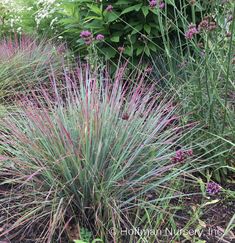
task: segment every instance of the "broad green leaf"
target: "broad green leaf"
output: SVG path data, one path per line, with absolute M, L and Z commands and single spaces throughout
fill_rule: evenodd
M 111 58 L 116 57 L 114 56 L 118 53 L 117 52 L 114 48 L 109 47 L 105 47 L 107 48 L 103 48 L 102 47 L 101 52 L 105 54 L 105 59 L 107 60 Z
M 144 27 L 144 29 L 149 35 L 151 31 L 151 27 L 149 25 L 145 24 Z
M 133 26 L 133 31 L 131 32 L 131 36 L 132 35 L 139 32 L 143 29 L 143 24 L 140 24 L 138 25 L 134 27 Z
M 104 14 L 107 21 L 107 23 L 113 22 L 114 21 L 118 19 L 119 18 L 119 14 L 118 14 L 115 12 L 110 12 L 112 13 L 108 12 L 107 13 L 105 12 Z
M 120 5 L 129 4 L 130 2 L 130 0 L 120 0 L 116 2 L 116 5 Z
M 142 6 L 142 3 L 138 4 L 137 4 L 133 6 L 127 8 L 123 10 L 121 14 L 129 13 L 130 12 L 135 11 L 139 11 Z
M 157 50 L 156 45 L 151 42 L 152 43 L 148 43 L 148 45 L 149 49 L 155 52 Z
M 119 42 L 120 38 L 120 36 L 118 34 L 117 36 L 113 36 L 109 39 L 114 42 Z
M 149 6 L 142 6 L 142 8 L 141 9 L 145 17 L 148 15 L 149 11 Z
M 133 54 L 133 47 L 132 46 L 128 46 L 127 48 L 126 46 L 124 53 L 131 57 Z
M 145 47 L 144 51 L 147 56 L 150 56 L 150 51 L 148 47 L 149 46 L 145 46 Z
M 141 47 L 138 47 L 136 51 L 136 55 L 138 56 L 143 52 L 144 48 L 144 46 L 139 46 Z
M 102 15 L 102 9 L 101 9 L 95 5 L 88 5 L 88 6 L 92 12 L 97 14 L 98 15 Z

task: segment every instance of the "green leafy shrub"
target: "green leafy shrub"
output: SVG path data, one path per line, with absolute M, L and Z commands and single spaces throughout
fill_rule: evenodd
M 196 5 L 190 6 L 189 2 L 179 1 L 157 1 L 156 6 L 151 7 L 151 1 L 135 0 L 136 1 L 120 0 L 116 0 L 105 2 L 96 2 L 88 0 L 84 1 L 74 1 L 72 2 L 64 1 L 61 7 L 63 9 L 62 16 L 59 21 L 65 29 L 64 33 L 66 38 L 71 41 L 73 46 L 81 45 L 80 51 L 84 46 L 84 41 L 78 36 L 82 30 L 91 30 L 95 38 L 96 34 L 103 34 L 105 37 L 105 41 L 97 45 L 100 53 L 105 55 L 106 59 L 117 57 L 120 52 L 117 48 L 124 47 L 124 56 L 131 58 L 131 62 L 136 62 L 143 55 L 148 59 L 151 54 L 163 51 L 166 47 L 169 49 L 173 39 L 177 41 L 178 35 L 184 36 L 184 30 L 189 22 L 198 21 L 202 12 L 207 10 L 207 4 L 197 1 Z M 184 12 L 179 11 L 184 7 Z M 193 14 L 191 13 L 192 8 Z
M 21 20 L 19 14 L 18 16 L 19 8 L 19 7 L 14 0 L 0 0 L 0 38 L 7 36 L 12 33 L 15 32 L 20 32 L 21 28 L 19 27 L 20 23 Z
M 69 226 L 79 229 L 85 228 L 91 231 L 94 237 L 104 239 L 106 243 L 111 240 L 120 241 L 131 241 L 132 236 L 122 234 L 121 230 L 148 224 L 150 214 L 156 228 L 160 225 L 169 200 L 183 195 L 180 191 L 179 185 L 183 183 L 190 168 L 194 167 L 195 161 L 189 146 L 182 150 L 175 152 L 178 147 L 184 144 L 185 128 L 179 125 L 178 110 L 177 106 L 173 105 L 172 100 L 156 93 L 154 88 L 143 85 L 143 76 L 139 76 L 135 85 L 127 87 L 123 82 L 125 67 L 121 67 L 117 70 L 114 82 L 109 81 L 108 75 L 102 76 L 107 72 L 90 73 L 88 69 L 83 71 L 79 69 L 73 73 L 64 72 L 65 87 L 59 92 L 56 80 L 52 78 L 53 92 L 44 89 L 39 93 L 23 98 L 18 113 L 10 115 L 0 123 L 7 131 L 0 139 L 5 152 L 0 158 L 1 173 L 0 180 L 0 206 L 5 209 L 2 214 L 3 219 L 0 226 L 3 230 L 0 235 L 12 238 L 16 237 L 36 239 L 41 242 L 57 242 L 66 238 L 71 238 Z M 80 239 L 79 233 L 73 239 Z
M 204 13 L 210 12 L 210 4 L 204 1 L 196 1 L 196 2 L 180 0 L 180 1 L 169 0 L 165 1 L 157 1 L 137 0 L 133 1 L 123 0 L 102 1 L 82 0 L 77 0 L 73 1 L 67 0 L 56 0 L 50 1 L 42 0 L 38 1 L 32 0 L 27 2 L 21 0 L 19 16 L 21 16 L 21 21 L 19 25 L 22 31 L 31 33 L 36 31 L 40 34 L 62 38 L 68 42 L 70 47 L 81 55 L 86 53 L 87 47 L 84 42 L 80 37 L 80 33 L 85 30 L 91 31 L 94 38 L 99 34 L 105 35 L 104 41 L 95 44 L 99 55 L 103 56 L 107 59 L 114 58 L 114 60 L 119 56 L 120 52 L 119 48 L 124 47 L 123 56 L 130 59 L 133 64 L 136 64 L 141 57 L 148 60 L 152 54 L 162 52 L 169 52 L 172 45 L 178 45 L 181 40 L 184 45 L 184 33 L 189 23 L 195 23 L 199 21 Z M 152 2 L 156 2 L 153 6 Z

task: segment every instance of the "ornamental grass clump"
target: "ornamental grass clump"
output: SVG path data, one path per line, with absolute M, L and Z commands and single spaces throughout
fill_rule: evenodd
M 48 80 L 48 75 L 52 66 L 56 73 L 57 71 L 61 70 L 62 59 L 67 52 L 65 46 L 61 45 L 57 46 L 49 41 L 39 41 L 36 39 L 22 35 L 24 36 L 19 37 L 15 36 L 12 38 L 4 39 L 0 41 L 0 101 L 2 102 L 6 100 L 6 98 L 12 97 L 17 91 L 22 93 L 27 89 L 32 88 L 36 88 L 36 85 L 41 84 L 46 80 Z
M 155 217 L 160 214 L 162 202 L 178 195 L 182 195 L 176 185 L 185 175 L 190 166 L 191 156 L 183 163 L 172 163 L 172 157 L 175 153 L 176 147 L 183 144 L 184 136 L 184 127 L 180 127 L 179 109 L 172 100 L 157 93 L 154 86 L 149 87 L 143 83 L 145 75 L 139 75 L 135 80 L 135 85 L 129 82 L 129 86 L 124 80 L 125 66 L 117 70 L 114 80 L 110 80 L 108 75 L 103 70 L 94 74 L 79 68 L 73 72 L 64 71 L 64 88 L 58 90 L 56 76 L 52 74 L 52 90 L 42 89 L 41 93 L 33 93 L 20 101 L 18 114 L 10 114 L 0 123 L 7 131 L 1 135 L 1 145 L 5 153 L 0 159 L 1 168 L 0 185 L 1 228 L 0 237 L 5 237 L 11 239 L 25 239 L 29 238 L 35 242 L 65 242 L 69 239 L 79 239 L 79 228 L 87 228 L 92 232 L 94 237 L 102 238 L 107 242 L 129 242 L 131 236 L 121 234 L 121 230 L 144 224 L 148 217 L 141 218 L 150 207 L 152 212 L 158 212 Z M 71 237 L 71 228 L 75 229 Z

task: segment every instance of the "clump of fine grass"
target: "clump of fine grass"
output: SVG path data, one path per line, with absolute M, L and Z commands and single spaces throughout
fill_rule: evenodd
M 38 84 L 43 84 L 48 79 L 48 75 L 52 66 L 56 73 L 61 69 L 62 59 L 66 52 L 66 48 L 62 45 L 56 46 L 48 41 L 44 40 L 40 41 L 34 38 L 25 36 L 24 35 L 20 37 L 15 36 L 11 38 L 4 39 L 0 41 L 0 99 L 1 103 L 6 103 L 6 99 L 7 100 L 12 97 L 17 93 L 24 93 L 24 91 L 30 88 L 36 88 Z
M 107 241 L 134 240 L 139 236 L 122 235 L 122 230 L 143 225 L 147 222 L 151 225 L 147 216 L 153 214 L 158 223 L 152 225 L 158 227 L 167 210 L 166 206 L 171 198 L 183 196 L 178 187 L 186 178 L 186 172 L 191 168 L 192 154 L 183 151 L 174 153 L 183 143 L 186 130 L 180 124 L 179 107 L 170 99 L 156 92 L 154 86 L 146 86 L 143 81 L 146 74 L 137 76 L 135 84 L 127 86 L 124 80 L 125 67 L 119 67 L 112 83 L 106 71 L 91 73 L 87 67 L 84 71 L 79 68 L 72 73 L 64 72 L 64 86 L 63 90 L 58 90 L 56 77 L 52 78 L 52 92 L 42 88 L 41 94 L 33 92 L 21 100 L 18 114 L 9 114 L 1 123 L 6 132 L 0 138 L 5 155 L 1 156 L 0 205 L 4 210 L 1 225 L 3 229 L 0 236 L 12 238 L 20 236 L 25 239 L 30 236 L 35 242 L 58 242 L 63 239 L 72 238 L 70 227 L 75 227 L 78 231 L 75 238 L 79 238 L 79 231 L 80 227 L 89 229 L 93 234 Z M 152 210 L 160 210 L 158 215 L 154 214 Z

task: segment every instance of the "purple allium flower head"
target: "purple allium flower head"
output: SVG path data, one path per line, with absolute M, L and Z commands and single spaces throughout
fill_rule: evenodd
M 206 190 L 208 194 L 213 194 L 211 195 L 218 194 L 220 192 L 221 188 L 222 187 L 218 184 L 214 182 L 208 182 L 207 185 Z
M 104 40 L 104 35 L 100 34 L 99 33 L 96 37 L 96 40 L 100 41 Z
M 188 30 L 185 34 L 186 39 L 192 40 L 190 39 L 192 39 L 194 35 L 198 34 L 198 31 L 195 25 L 191 24 L 191 26 L 190 24 Z
M 108 5 L 105 10 L 109 12 L 112 12 L 113 10 L 113 6 L 112 5 Z
M 159 4 L 159 8 L 162 9 L 165 7 L 165 4 L 162 0 Z
M 86 30 L 84 32 L 83 30 L 80 34 L 80 37 L 84 39 L 85 38 L 91 37 L 92 33 L 90 31 Z
M 149 6 L 152 8 L 156 7 L 157 3 L 157 1 L 156 0 L 152 0 L 149 2 Z

